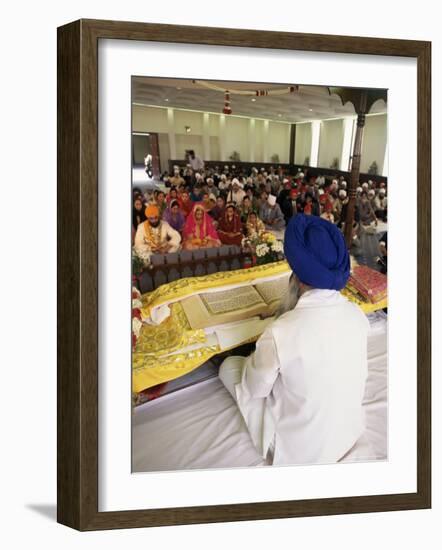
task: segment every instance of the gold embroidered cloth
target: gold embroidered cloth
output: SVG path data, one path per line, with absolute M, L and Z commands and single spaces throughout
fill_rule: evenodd
M 172 380 L 190 372 L 221 351 L 220 345 L 208 342 L 204 329 L 193 330 L 190 325 L 180 303 L 181 299 L 197 292 L 229 285 L 244 284 L 258 279 L 280 275 L 290 270 L 286 260 L 245 269 L 218 273 L 197 277 L 184 278 L 161 286 L 155 290 L 142 296 L 142 317 L 149 318 L 152 308 L 169 303 L 170 315 L 159 325 L 143 324 L 132 357 L 133 381 L 133 392 L 137 393 L 143 390 L 161 383 Z M 364 312 L 368 313 L 387 307 L 387 299 L 377 304 L 365 303 L 345 288 L 343 294 L 362 308 Z

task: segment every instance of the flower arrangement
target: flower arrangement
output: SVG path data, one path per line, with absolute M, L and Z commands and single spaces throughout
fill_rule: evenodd
M 279 240 L 271 233 L 267 232 L 263 232 L 250 242 L 255 252 L 256 258 L 256 263 L 260 265 L 277 261 L 283 259 L 283 242 Z
M 132 287 L 132 348 L 134 349 L 140 333 L 142 325 L 141 310 L 142 305 L 141 298 L 141 293 L 136 287 Z

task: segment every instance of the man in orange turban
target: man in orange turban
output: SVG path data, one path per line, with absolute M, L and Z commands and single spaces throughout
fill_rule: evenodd
M 170 252 L 175 252 L 179 250 L 181 241 L 181 237 L 179 233 L 168 224 L 165 220 L 161 220 L 159 207 L 155 204 L 149 204 L 145 210 L 146 220 L 138 226 L 135 238 L 134 248 L 138 256 L 144 260 L 147 266 L 150 261 L 150 256 L 154 253 L 164 254 Z
M 145 212 L 146 218 L 159 218 L 159 209 L 157 205 L 155 204 L 150 204 L 146 207 Z

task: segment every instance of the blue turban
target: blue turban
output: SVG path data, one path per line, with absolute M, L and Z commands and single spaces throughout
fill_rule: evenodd
M 284 239 L 284 253 L 291 268 L 302 282 L 315 288 L 341 290 L 346 285 L 350 271 L 350 263 L 349 254 L 342 234 L 338 228 L 330 222 L 317 216 L 298 214 L 291 218 L 287 226 Z

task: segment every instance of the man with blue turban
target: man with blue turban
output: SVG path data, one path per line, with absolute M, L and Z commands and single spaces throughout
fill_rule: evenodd
M 346 284 L 350 271 L 350 260 L 343 236 L 334 224 L 318 217 L 299 214 L 290 220 L 285 233 L 284 252 L 292 270 L 287 293 L 275 318 L 268 326 L 257 342 L 255 352 L 248 357 L 228 357 L 221 366 L 219 376 L 237 403 L 246 423 L 255 446 L 267 461 L 274 464 L 297 464 L 334 463 L 350 456 L 355 459 L 362 458 L 354 448 L 370 451 L 360 443 L 364 440 L 365 421 L 362 406 L 367 374 L 367 340 L 369 323 L 361 309 L 349 301 L 339 292 Z

